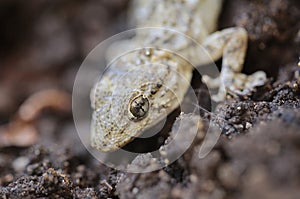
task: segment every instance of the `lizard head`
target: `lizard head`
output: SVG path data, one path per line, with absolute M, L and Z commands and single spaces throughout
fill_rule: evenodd
M 92 147 L 93 147 L 101 151 L 113 151 L 127 144 L 146 130 L 162 120 L 170 112 L 178 106 L 179 102 L 176 98 L 177 97 L 173 91 L 163 87 L 161 83 L 146 82 L 148 83 L 142 84 L 137 90 L 125 92 L 123 94 L 111 97 L 105 100 L 104 104 L 94 110 L 91 129 Z
M 159 122 L 178 106 L 182 99 L 189 85 L 192 73 L 192 68 L 185 68 L 186 62 L 166 56 L 160 59 L 160 63 L 157 63 L 153 60 L 159 60 L 153 55 L 143 58 L 140 52 L 135 52 L 139 54 L 131 56 L 136 57 L 144 64 L 137 65 L 120 60 L 114 62 L 95 85 L 91 93 L 91 97 L 93 113 L 91 128 L 91 146 L 96 149 L 104 152 L 117 150 L 131 141 L 146 130 L 154 126 Z

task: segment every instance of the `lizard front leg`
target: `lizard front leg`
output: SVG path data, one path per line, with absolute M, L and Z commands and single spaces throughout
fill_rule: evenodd
M 210 55 L 213 60 L 216 60 L 223 56 L 222 69 L 219 77 L 213 79 L 208 76 L 204 75 L 202 78 L 203 82 L 206 83 L 209 88 L 220 88 L 217 94 L 212 96 L 213 101 L 222 101 L 226 96 L 228 90 L 234 93 L 239 94 L 246 94 L 250 92 L 254 87 L 259 86 L 264 84 L 266 80 L 266 74 L 262 71 L 258 71 L 250 75 L 246 75 L 241 72 L 243 67 L 247 45 L 247 33 L 245 29 L 239 27 L 235 27 L 222 30 L 214 33 L 206 38 L 203 42 L 203 46 L 207 51 Z

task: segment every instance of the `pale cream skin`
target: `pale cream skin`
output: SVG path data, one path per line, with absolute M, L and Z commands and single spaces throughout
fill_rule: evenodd
M 171 52 L 152 48 L 153 49 L 143 48 L 130 53 L 113 62 L 103 76 L 95 85 L 91 93 L 92 107 L 94 111 L 91 128 L 91 146 L 101 151 L 114 151 L 130 142 L 137 136 L 157 123 L 175 109 L 182 100 L 188 88 L 192 75 L 193 68 L 189 62 Z M 226 91 L 242 95 L 249 93 L 253 88 L 264 84 L 266 80 L 265 72 L 259 71 L 251 75 L 241 74 L 247 47 L 247 33 L 244 28 L 236 27 L 230 28 L 215 32 L 218 18 L 222 4 L 222 0 L 134 0 L 130 9 L 131 17 L 131 23 L 135 23 L 137 27 L 164 27 L 176 30 L 194 39 L 203 46 L 213 60 L 223 57 L 222 68 L 219 78 L 213 79 L 204 75 L 202 80 L 210 88 L 219 88 L 219 92 L 211 97 L 215 101 L 221 101 L 225 99 Z M 122 41 L 112 45 L 108 53 L 107 60 L 111 60 L 126 50 L 130 46 L 147 46 L 147 45 L 160 47 L 162 43 L 179 52 L 188 60 L 193 59 L 195 52 L 190 43 L 186 40 L 179 39 L 175 36 L 167 33 L 163 35 L 154 32 L 144 33 L 137 32 L 136 37 L 131 40 Z M 200 66 L 211 61 L 204 58 L 196 64 Z

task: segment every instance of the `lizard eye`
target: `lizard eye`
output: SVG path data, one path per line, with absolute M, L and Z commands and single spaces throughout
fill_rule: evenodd
M 141 95 L 136 97 L 130 102 L 129 109 L 129 110 L 134 117 L 136 117 L 132 119 L 138 120 L 143 119 L 141 118 L 145 117 L 149 110 L 149 100 L 145 97 Z

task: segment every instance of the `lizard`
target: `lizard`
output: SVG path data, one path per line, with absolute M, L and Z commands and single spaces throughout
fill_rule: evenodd
M 136 36 L 131 39 L 112 44 L 107 53 L 107 59 L 112 61 L 100 80 L 95 83 L 90 95 L 93 112 L 91 124 L 91 146 L 99 151 L 108 152 L 116 150 L 132 141 L 136 137 L 159 122 L 177 107 L 183 99 L 192 77 L 193 68 L 188 61 L 169 51 L 158 48 L 163 43 L 185 55 L 188 59 L 192 59 L 195 54 L 188 40 L 180 39 L 170 32 L 146 32 L 141 33 L 137 31 Z M 222 0 L 132 0 L 130 11 L 130 21 L 135 23 L 137 27 L 162 27 L 172 29 L 184 34 L 200 43 L 214 61 L 222 57 L 222 67 L 219 77 L 213 78 L 206 75 L 202 76 L 202 80 L 210 88 L 219 88 L 219 92 L 211 97 L 215 101 L 221 101 L 225 99 L 227 91 L 243 95 L 252 91 L 255 87 L 263 85 L 266 81 L 266 74 L 262 70 L 249 75 L 241 73 L 243 67 L 247 45 L 247 31 L 241 27 L 232 27 L 217 31 L 217 24 L 222 5 Z M 141 46 L 158 46 L 154 48 L 139 48 L 125 55 L 113 60 L 113 58 L 120 52 L 126 52 L 126 48 L 134 43 Z M 211 60 L 203 60 L 196 66 L 200 66 Z

